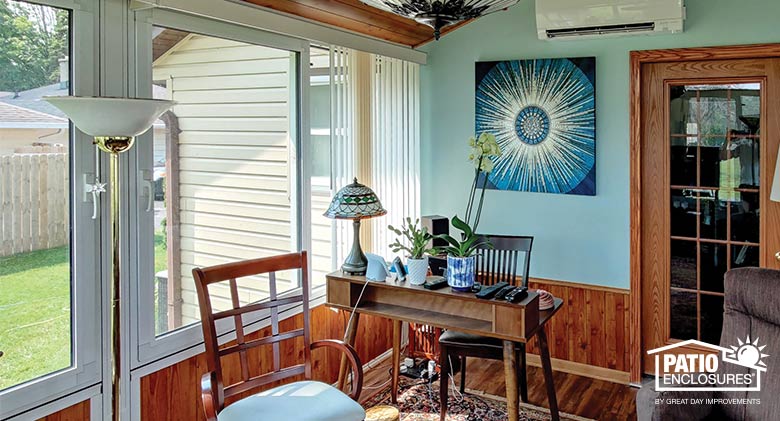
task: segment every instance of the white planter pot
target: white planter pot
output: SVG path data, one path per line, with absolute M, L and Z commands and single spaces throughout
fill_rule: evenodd
M 410 284 L 415 285 L 421 285 L 425 283 L 426 278 L 428 271 L 429 265 L 429 261 L 427 256 L 422 259 L 407 259 L 408 274 L 407 278 Z

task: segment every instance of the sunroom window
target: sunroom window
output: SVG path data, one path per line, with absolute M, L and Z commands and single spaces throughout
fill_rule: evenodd
M 295 54 L 285 50 L 182 31 L 155 27 L 153 41 L 154 59 L 152 70 L 154 96 L 174 99 L 178 104 L 169 115 L 163 117 L 159 130 L 155 129 L 152 179 L 154 194 L 154 267 L 156 330 L 158 335 L 201 321 L 192 273 L 192 268 L 280 254 L 299 249 L 294 137 L 296 123 Z M 239 282 L 239 296 L 248 302 L 267 299 L 269 291 L 257 287 L 268 282 Z M 215 305 L 231 306 L 228 290 L 214 289 Z M 279 293 L 299 286 L 296 277 L 279 280 Z
M 71 223 L 69 176 L 70 137 L 68 119 L 57 109 L 40 99 L 44 96 L 70 95 L 69 11 L 56 8 L 14 1 L 0 0 L 0 230 L 2 237 L 0 244 L 0 352 L 0 390 L 16 386 L 71 366 L 73 362 L 72 326 Z

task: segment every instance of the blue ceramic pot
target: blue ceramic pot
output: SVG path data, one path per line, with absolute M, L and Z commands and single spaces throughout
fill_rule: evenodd
M 470 292 L 475 281 L 476 265 L 476 256 L 465 257 L 455 257 L 447 255 L 447 277 L 448 285 L 454 290 L 462 292 Z

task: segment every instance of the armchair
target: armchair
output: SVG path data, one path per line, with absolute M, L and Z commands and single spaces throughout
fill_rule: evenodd
M 361 421 L 366 416 L 363 408 L 356 402 L 361 392 L 363 377 L 362 366 L 356 351 L 344 342 L 336 340 L 311 341 L 309 317 L 308 276 L 307 252 L 303 252 L 203 268 L 194 268 L 193 272 L 200 306 L 208 369 L 201 379 L 202 400 L 207 421 L 243 421 L 247 420 L 284 421 L 292 419 L 304 421 Z M 311 352 L 319 348 L 334 348 L 344 353 L 350 362 L 354 381 L 349 397 L 328 384 L 312 380 Z M 236 278 L 266 274 L 269 281 L 270 297 L 268 301 L 240 306 Z M 244 333 L 242 315 L 262 310 L 270 311 L 272 335 L 257 339 L 247 340 Z M 273 352 L 273 371 L 255 376 L 250 375 L 247 350 L 270 344 Z M 290 297 L 278 297 L 276 286 L 276 271 L 300 269 L 302 294 Z M 303 327 L 283 332 L 279 330 L 279 307 L 301 302 L 303 309 Z M 303 338 L 303 363 L 287 367 L 281 367 L 280 342 Z M 214 312 L 208 290 L 209 284 L 228 281 L 232 309 Z M 236 342 L 219 348 L 216 321 L 224 318 L 232 318 L 235 326 Z M 228 386 L 224 385 L 222 358 L 238 355 L 241 380 Z M 225 399 L 244 395 L 254 389 L 299 375 L 304 375 L 305 380 L 278 386 L 241 399 L 226 407 Z
M 702 419 L 759 420 L 776 419 L 780 409 L 780 367 L 776 360 L 767 363 L 767 371 L 762 377 L 761 392 L 720 391 L 714 392 L 659 392 L 654 390 L 651 383 L 643 386 L 636 398 L 638 421 L 657 420 L 698 420 Z M 766 353 L 771 355 L 780 352 L 780 307 L 777 300 L 780 295 L 780 271 L 756 268 L 742 268 L 729 271 L 725 277 L 725 290 L 724 317 L 720 345 L 728 348 L 739 338 L 760 338 L 767 344 Z M 726 399 L 760 398 L 760 405 L 726 404 L 719 400 L 717 404 L 707 403 L 707 398 Z M 698 405 L 655 404 L 659 398 L 668 403 L 667 398 L 703 398 L 705 403 Z M 722 371 L 728 373 L 737 373 L 740 367 L 732 365 L 724 365 Z

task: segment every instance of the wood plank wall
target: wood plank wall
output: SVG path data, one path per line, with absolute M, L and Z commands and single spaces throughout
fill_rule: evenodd
M 204 419 L 200 395 L 200 378 L 206 370 L 205 356 L 201 354 L 167 368 L 141 378 L 141 421 L 163 420 L 178 421 L 187 421 Z M 393 325 L 389 320 L 367 316 L 362 316 L 357 336 L 356 347 L 363 365 L 392 347 L 390 333 Z M 314 340 L 334 338 L 342 338 L 349 314 L 343 311 L 334 311 L 323 305 L 312 309 L 311 329 Z M 331 383 L 336 381 L 338 375 L 340 355 L 337 351 L 320 349 L 313 352 L 313 371 L 315 379 Z M 282 365 L 289 365 L 302 362 L 303 355 L 302 344 L 290 340 L 282 344 Z M 249 352 L 249 361 L 260 369 L 256 373 L 271 371 L 271 349 L 267 347 L 259 347 Z M 228 381 L 236 381 L 239 377 L 237 360 L 234 364 L 227 359 L 222 359 Z M 299 328 L 303 324 L 301 315 L 282 321 L 279 329 L 284 330 Z M 271 329 L 264 329 L 253 334 L 252 338 L 268 335 Z
M 551 357 L 557 359 L 625 372 L 629 372 L 629 294 L 627 290 L 544 280 L 532 280 L 529 285 L 531 289 L 543 289 L 564 300 L 564 307 L 553 319 L 547 331 Z M 529 352 L 539 354 L 535 338 L 530 341 Z
M 85 421 L 90 419 L 90 401 L 87 400 L 55 413 L 43 418 L 39 419 L 39 421 Z
M 531 289 L 543 289 L 564 300 L 564 307 L 553 319 L 547 330 L 549 345 L 554 369 L 624 383 L 628 382 L 629 360 L 629 291 L 627 290 L 548 280 L 532 279 L 529 285 Z M 436 339 L 438 335 L 431 329 L 410 329 L 410 349 L 419 357 L 431 357 L 439 354 Z M 528 353 L 539 355 L 535 337 L 529 343 Z M 529 361 L 533 364 L 535 360 L 531 357 Z

